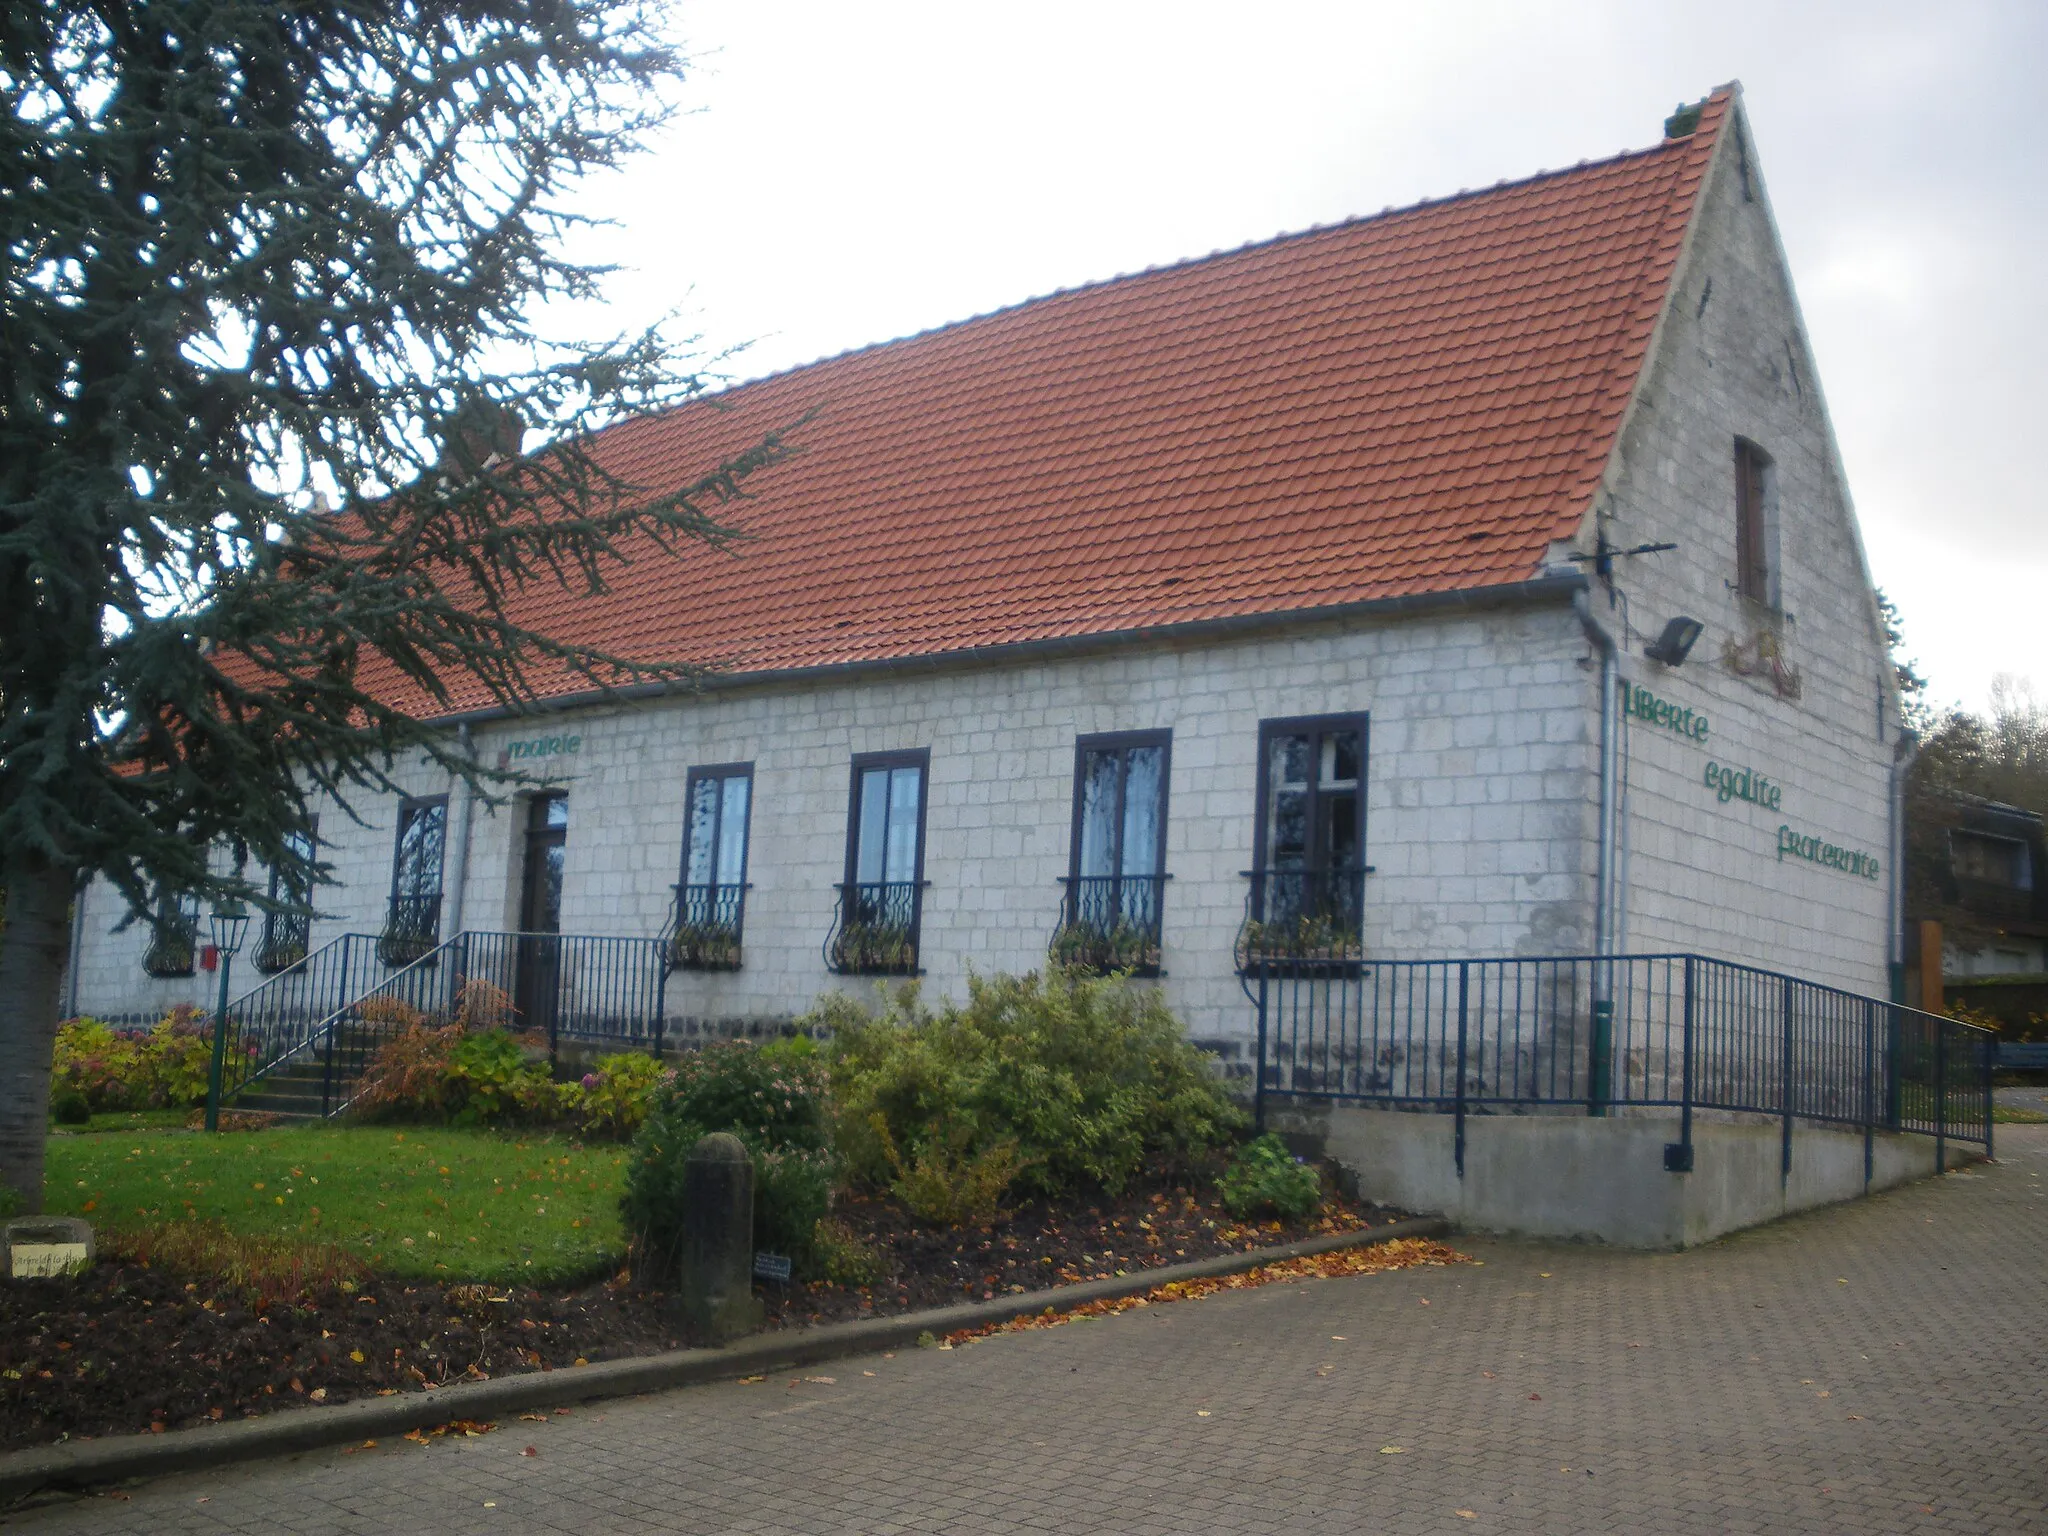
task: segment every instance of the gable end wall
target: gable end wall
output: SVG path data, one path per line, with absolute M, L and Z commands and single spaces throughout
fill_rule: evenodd
M 1710 720 L 1704 744 L 1637 718 L 1624 719 L 1627 785 L 1622 832 L 1622 943 L 1638 952 L 1687 947 L 1884 996 L 1890 870 L 1888 784 L 1898 730 L 1855 520 L 1745 120 L 1737 113 L 1716 156 L 1684 264 L 1599 507 L 1615 546 L 1674 541 L 1678 550 L 1618 561 L 1617 582 L 1633 634 L 1624 648 L 1622 677 Z M 1779 613 L 1736 595 L 1736 437 L 1760 444 L 1774 460 Z M 1781 827 L 1879 860 L 1876 880 L 1779 852 Z M 1759 636 L 1775 642 L 1800 678 L 1798 698 L 1786 698 L 1765 677 L 1740 675 L 1724 657 L 1732 643 L 1752 666 Z M 1706 628 L 1683 667 L 1669 669 L 1642 656 L 1644 644 L 1680 613 L 1702 620 Z M 1721 795 L 1706 782 L 1709 766 L 1766 777 L 1780 791 L 1777 807 Z M 1595 592 L 1595 609 L 1620 636 L 1624 611 Z

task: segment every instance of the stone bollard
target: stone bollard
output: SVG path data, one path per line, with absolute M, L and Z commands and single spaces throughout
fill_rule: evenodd
M 11 1280 L 60 1277 L 84 1272 L 90 1268 L 95 1256 L 94 1232 L 90 1224 L 78 1218 L 38 1216 L 9 1220 L 0 1231 L 0 1274 Z
M 678 1305 L 684 1320 L 700 1343 L 721 1344 L 759 1328 L 763 1309 L 752 1293 L 753 1202 L 751 1158 L 742 1142 L 730 1133 L 714 1133 L 699 1139 L 685 1162 L 680 1236 Z

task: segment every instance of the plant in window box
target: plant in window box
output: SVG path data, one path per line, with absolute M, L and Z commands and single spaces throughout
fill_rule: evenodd
M 697 970 L 738 970 L 742 963 L 742 947 L 740 937 L 729 924 L 718 922 L 682 923 L 671 938 L 668 951 L 671 968 Z
M 377 950 L 379 959 L 388 967 L 399 968 L 412 964 L 431 952 L 435 946 L 432 941 L 415 936 L 387 933 L 379 939 Z
M 307 939 L 301 934 L 281 934 L 267 939 L 256 949 L 253 959 L 258 970 L 269 976 L 289 969 L 305 960 L 308 953 Z
M 1070 922 L 1055 934 L 1049 953 L 1053 963 L 1095 973 L 1157 971 L 1161 962 L 1160 945 L 1150 930 L 1124 920 L 1108 927 L 1084 922 Z
M 915 971 L 917 964 L 916 942 L 908 924 L 849 922 L 841 931 L 835 947 L 841 968 L 854 972 L 906 973 Z
M 1338 963 L 1360 961 L 1364 954 L 1362 941 L 1354 928 L 1322 913 L 1302 913 L 1289 918 L 1249 919 L 1241 930 L 1237 946 L 1237 961 L 1240 969 L 1263 964 L 1302 962 Z
M 196 959 L 196 926 L 188 926 L 180 922 L 159 922 L 153 929 L 151 941 L 143 957 L 143 968 L 148 975 L 159 978 L 185 977 L 194 974 Z

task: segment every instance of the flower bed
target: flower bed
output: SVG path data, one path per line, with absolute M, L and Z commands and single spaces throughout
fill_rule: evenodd
M 212 1025 L 194 1010 L 180 1007 L 151 1028 L 120 1030 L 88 1017 L 69 1020 L 59 1029 L 52 1062 L 51 1104 L 53 1115 L 61 1121 L 83 1122 L 92 1115 L 121 1111 L 181 1109 L 204 1104 L 207 1097 L 212 1047 Z
M 645 1055 L 605 1057 L 580 1081 L 558 1083 L 501 1009 L 445 1021 L 411 1017 L 373 1061 L 363 1102 L 367 1115 L 412 1122 L 210 1136 L 140 1132 L 52 1138 L 47 1204 L 103 1223 L 105 1263 L 88 1277 L 18 1287 L 0 1312 L 0 1429 L 15 1437 L 202 1422 L 318 1395 L 319 1401 L 667 1347 L 675 1338 L 664 1288 L 674 1280 L 683 1164 L 705 1133 L 735 1134 L 754 1161 L 755 1247 L 790 1259 L 792 1283 L 762 1288 L 772 1326 L 882 1315 L 1168 1265 L 1397 1219 L 1344 1200 L 1272 1136 L 1240 1144 L 1246 1118 L 1153 989 L 1058 969 L 1046 975 L 973 980 L 966 1003 L 928 1010 L 911 984 L 864 1008 L 836 996 L 786 1041 L 712 1045 L 665 1068 Z
M 103 1261 L 87 1276 L 0 1286 L 0 1442 L 10 1447 L 78 1436 L 170 1429 L 253 1416 L 283 1406 L 423 1389 L 428 1384 L 547 1369 L 674 1348 L 687 1340 L 670 1319 L 666 1295 L 635 1286 L 625 1274 L 577 1288 L 428 1283 L 366 1273 L 353 1279 L 347 1252 L 297 1242 L 249 1245 L 241 1281 L 217 1278 L 234 1257 L 181 1251 L 157 1230 L 107 1234 Z M 871 1283 L 852 1287 L 823 1281 L 757 1285 L 773 1328 L 888 1315 L 1279 1244 L 1319 1233 L 1383 1225 L 1402 1214 L 1334 1199 L 1309 1221 L 1244 1223 L 1231 1216 L 1211 1184 L 1135 1187 L 1089 1205 L 1025 1202 L 987 1227 L 933 1229 L 887 1197 L 843 1201 L 833 1216 L 883 1267 Z M 196 1278 L 187 1265 L 196 1259 L 214 1278 Z M 277 1132 L 237 1138 L 254 1144 Z

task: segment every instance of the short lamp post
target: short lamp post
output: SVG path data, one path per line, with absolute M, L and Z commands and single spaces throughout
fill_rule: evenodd
M 219 958 L 220 974 L 217 1006 L 214 1014 L 212 1049 L 205 1127 L 210 1132 L 218 1130 L 220 1102 L 222 1097 L 227 1030 L 227 1014 L 232 959 L 243 943 L 249 923 L 248 914 L 239 902 L 231 900 L 215 906 L 210 917 L 211 937 Z

